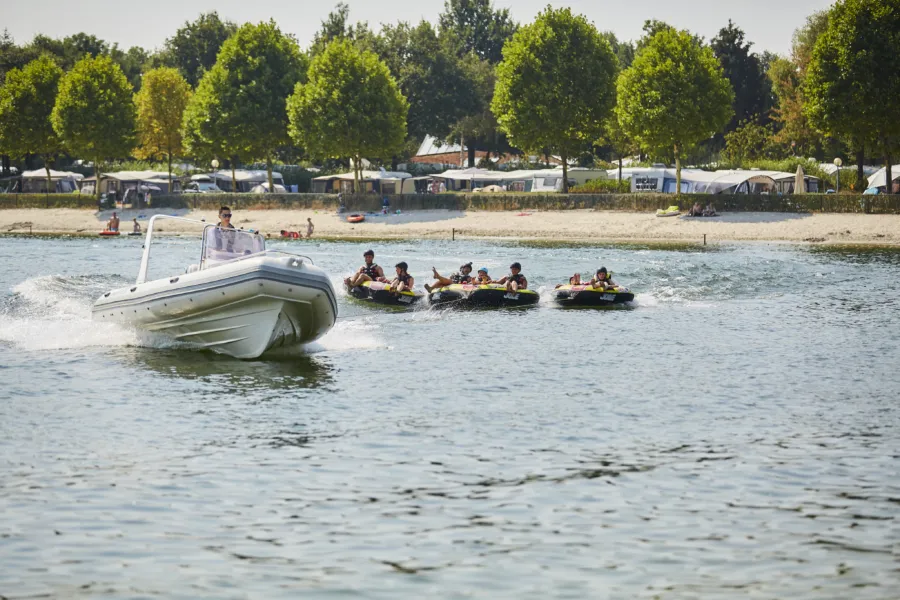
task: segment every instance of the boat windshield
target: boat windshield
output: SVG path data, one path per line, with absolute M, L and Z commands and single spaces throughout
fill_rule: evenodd
M 214 225 L 210 225 L 204 228 L 203 239 L 203 248 L 201 262 L 201 268 L 206 268 L 214 264 L 236 259 L 265 251 L 265 240 L 260 234 L 234 229 L 225 229 Z

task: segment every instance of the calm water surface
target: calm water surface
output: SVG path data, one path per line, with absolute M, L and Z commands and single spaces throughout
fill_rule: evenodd
M 410 242 L 374 245 L 381 265 L 407 260 L 420 285 L 432 265 L 447 271 L 470 259 L 500 275 L 512 260 L 520 260 L 533 286 L 550 288 L 570 273 L 606 266 L 639 294 L 634 308 L 614 311 L 561 310 L 546 302 L 533 309 L 501 312 L 382 312 L 341 295 L 342 320 L 331 334 L 302 353 L 248 363 L 179 348 L 116 326 L 90 322 L 89 304 L 102 292 L 134 280 L 141 250 L 137 239 L 0 239 L 0 597 L 333 598 L 604 598 L 897 598 L 900 594 L 900 253 L 889 251 L 827 250 L 778 245 L 729 246 L 707 251 L 590 247 L 530 247 L 472 242 Z M 365 244 L 296 243 L 273 246 L 309 253 L 335 280 L 359 264 Z M 154 254 L 156 275 L 177 274 L 199 254 L 195 240 L 172 239 Z

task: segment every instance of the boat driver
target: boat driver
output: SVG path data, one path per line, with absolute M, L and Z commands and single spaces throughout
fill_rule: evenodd
M 365 264 L 357 270 L 355 274 L 345 279 L 345 285 L 351 288 L 359 286 L 368 281 L 386 281 L 382 267 L 373 262 L 375 255 L 373 250 L 369 249 L 363 254 L 364 258 Z
M 521 264 L 515 261 L 510 267 L 510 274 L 509 274 L 494 283 L 505 285 L 508 292 L 515 292 L 527 289 L 528 283 L 526 278 L 521 272 Z
M 437 280 L 433 285 L 425 284 L 425 289 L 429 292 L 454 284 L 463 284 L 465 285 L 474 283 L 474 279 L 471 274 L 473 269 L 471 261 L 461 266 L 458 272 L 450 276 L 449 278 L 441 276 L 433 266 L 433 277 Z
M 222 206 L 219 211 L 218 215 L 219 219 L 218 227 L 225 229 L 235 229 L 231 222 L 232 212 L 230 208 L 226 206 Z
M 618 286 L 612 280 L 610 274 L 605 267 L 602 267 L 596 271 L 596 275 L 591 279 L 590 284 L 593 289 L 602 289 L 604 290 L 616 288 Z
M 395 266 L 396 270 L 396 275 L 390 286 L 391 291 L 395 293 L 400 293 L 406 291 L 412 291 L 414 284 L 414 279 L 408 272 L 408 266 L 406 262 L 400 262 Z

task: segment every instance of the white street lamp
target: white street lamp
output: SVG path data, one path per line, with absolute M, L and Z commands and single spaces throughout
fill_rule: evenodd
M 840 193 L 840 169 L 843 163 L 842 162 L 842 158 L 838 157 L 833 160 L 835 166 L 837 167 L 836 176 L 836 193 Z
M 219 161 L 217 159 L 213 159 L 210 164 L 214 170 L 218 169 L 219 165 Z

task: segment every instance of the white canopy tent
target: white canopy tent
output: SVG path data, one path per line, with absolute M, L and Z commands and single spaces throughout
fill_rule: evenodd
M 886 172 L 886 168 L 882 168 L 868 179 L 868 188 L 877 188 L 886 187 L 887 184 L 886 179 L 887 175 Z M 900 165 L 892 165 L 892 178 L 895 183 L 900 179 Z

